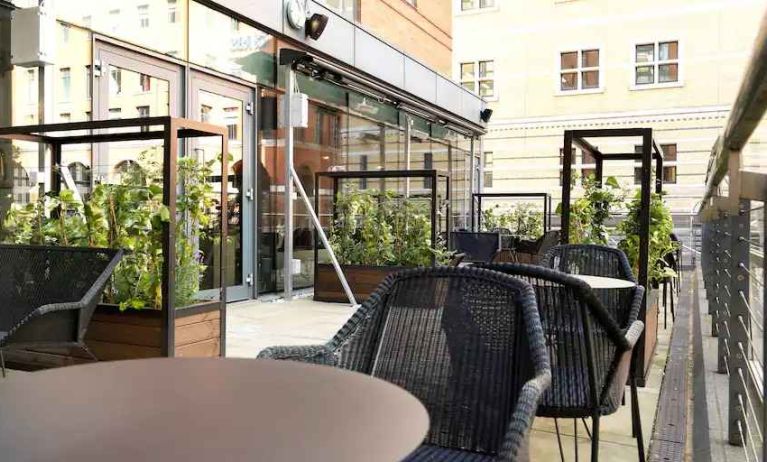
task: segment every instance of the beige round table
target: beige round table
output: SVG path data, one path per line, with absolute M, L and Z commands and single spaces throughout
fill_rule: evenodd
M 154 359 L 108 362 L 17 375 L 0 381 L 0 459 L 11 461 L 213 461 L 398 461 L 419 446 L 429 427 L 428 415 L 423 405 L 405 390 L 384 381 L 361 374 L 328 367 L 282 361 L 213 359 Z
M 569 275 L 585 282 L 593 289 L 614 289 L 631 288 L 637 285 L 633 282 L 628 280 L 595 276 L 585 275 L 571 274 Z

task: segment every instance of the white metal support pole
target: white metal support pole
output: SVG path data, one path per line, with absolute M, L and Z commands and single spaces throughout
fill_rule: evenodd
M 284 155 L 285 173 L 284 210 L 285 218 L 283 264 L 283 287 L 285 300 L 292 300 L 293 295 L 292 272 L 293 248 L 293 182 L 294 132 L 293 123 L 291 115 L 291 98 L 294 92 L 295 82 L 295 72 L 291 66 L 286 66 L 286 92 L 284 96 L 284 112 L 285 142 Z
M 329 255 L 337 275 L 352 306 L 356 306 L 357 302 L 332 248 L 314 208 L 294 168 L 294 122 L 291 115 L 291 97 L 295 90 L 295 72 L 291 66 L 286 66 L 286 86 L 284 122 L 285 130 L 285 227 L 283 272 L 284 284 L 284 300 L 292 300 L 292 269 L 293 247 L 292 237 L 293 233 L 293 186 L 295 186 L 309 213 L 316 230 Z M 316 193 L 319 194 L 319 186 Z
M 348 283 L 327 237 L 321 225 L 320 221 L 298 176 L 294 170 L 292 174 L 297 189 L 304 202 L 319 236 L 324 246 L 328 253 L 335 270 L 349 301 L 352 306 L 356 306 L 357 302 Z
M 412 120 L 409 115 L 405 114 L 405 169 L 410 171 L 411 167 L 411 128 Z M 410 179 L 406 177 L 405 182 L 405 197 L 409 199 L 410 191 Z

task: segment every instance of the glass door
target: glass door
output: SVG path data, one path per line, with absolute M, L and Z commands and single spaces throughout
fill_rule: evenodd
M 208 123 L 227 127 L 229 151 L 228 155 L 229 169 L 227 180 L 228 201 L 226 205 L 228 224 L 226 267 L 227 301 L 233 301 L 251 298 L 254 281 L 254 249 L 253 244 L 255 232 L 254 221 L 255 210 L 253 176 L 253 136 L 254 90 L 198 72 L 192 72 L 190 82 L 190 117 Z M 219 250 L 215 236 L 209 234 L 200 244 L 201 254 L 206 267 L 202 283 L 203 288 L 220 287 L 219 270 L 215 263 L 221 260 L 214 256 Z M 190 141 L 189 155 L 194 156 L 198 162 L 220 162 L 220 142 L 213 138 L 200 138 Z M 213 180 L 214 189 L 220 193 L 221 177 Z
M 100 120 L 160 116 L 180 116 L 180 110 L 182 69 L 178 66 L 109 44 L 97 42 L 94 53 L 94 120 Z M 97 182 L 119 183 L 125 175 L 142 161 L 149 162 L 162 151 L 162 142 L 155 140 L 104 144 L 95 146 L 95 178 Z

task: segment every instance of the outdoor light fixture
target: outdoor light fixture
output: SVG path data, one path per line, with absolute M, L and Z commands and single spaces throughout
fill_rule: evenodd
M 325 29 L 329 21 L 329 17 L 325 15 L 318 13 L 314 13 L 311 17 L 306 20 L 305 28 L 306 32 L 306 36 L 316 41 L 321 36 Z
M 486 123 L 489 122 L 490 119 L 493 113 L 493 109 L 485 108 L 487 109 L 483 109 L 480 113 L 480 120 Z

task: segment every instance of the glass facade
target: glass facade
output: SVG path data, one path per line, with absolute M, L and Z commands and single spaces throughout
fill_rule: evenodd
M 314 231 L 308 210 L 298 195 L 293 196 L 294 222 L 292 235 L 285 236 L 285 129 L 281 127 L 284 86 L 275 58 L 279 48 L 287 45 L 251 24 L 241 22 L 192 0 L 145 0 L 90 2 L 79 0 L 58 0 L 57 63 L 44 69 L 17 67 L 0 75 L 0 91 L 10 95 L 8 108 L 0 107 L 0 122 L 4 125 L 38 124 L 42 100 L 45 123 L 170 115 L 192 118 L 228 127 L 230 169 L 225 179 L 220 170 L 220 153 L 214 140 L 187 141 L 180 148 L 180 154 L 200 164 L 212 161 L 209 179 L 214 195 L 227 180 L 229 197 L 225 205 L 211 202 L 218 210 L 226 209 L 229 229 L 226 286 L 245 287 L 251 294 L 282 290 L 285 270 L 292 274 L 294 288 L 311 287 L 314 276 Z M 440 208 L 438 231 L 470 227 L 470 181 L 472 138 L 392 105 L 384 99 L 331 82 L 298 75 L 297 90 L 310 96 L 308 126 L 294 131 L 294 167 L 310 199 L 320 195 L 322 224 L 329 226 L 332 191 L 326 184 L 315 184 L 315 173 L 326 171 L 437 169 L 451 174 L 450 204 Z M 81 145 L 68 147 L 62 155 L 62 167 L 70 173 L 71 181 L 62 187 L 76 190 L 80 199 L 87 199 L 98 184 L 123 184 L 140 166 L 153 163 L 160 146 L 156 141 L 136 141 L 99 146 Z M 0 223 L 11 205 L 33 202 L 51 188 L 52 167 L 48 156 L 33 143 L 0 143 Z M 386 190 L 416 198 L 430 196 L 432 186 L 427 179 L 355 179 L 353 188 Z M 203 233 L 195 243 L 201 267 L 200 290 L 220 287 L 215 235 Z M 293 261 L 284 262 L 285 239 L 293 239 Z M 436 185 L 440 200 L 448 196 L 443 183 Z M 135 47 L 143 47 L 156 55 L 152 56 Z M 156 54 L 172 56 L 172 61 Z

